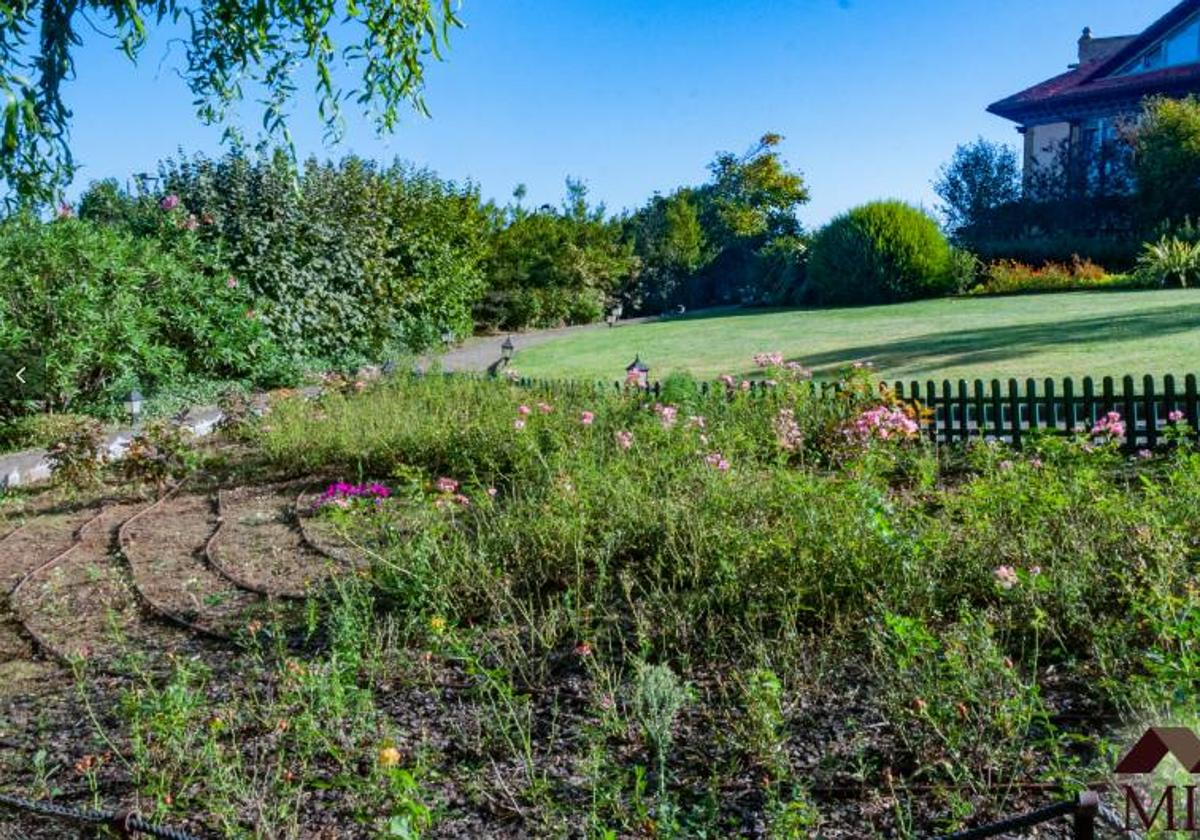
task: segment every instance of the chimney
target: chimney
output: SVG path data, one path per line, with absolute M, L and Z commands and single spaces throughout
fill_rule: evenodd
M 1080 64 L 1086 63 L 1093 58 L 1095 53 L 1093 48 L 1095 40 L 1092 35 L 1092 31 L 1090 27 L 1085 27 L 1078 41 L 1078 60 Z

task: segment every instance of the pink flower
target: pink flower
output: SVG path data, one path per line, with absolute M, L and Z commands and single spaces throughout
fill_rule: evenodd
M 586 657 L 591 655 L 593 651 L 592 646 L 587 641 L 581 641 L 575 646 L 574 653 L 580 657 Z
M 686 428 L 695 428 L 704 429 L 706 424 L 705 418 L 702 416 L 694 415 L 689 417 L 686 423 Z
M 1002 471 L 1010 471 L 1013 467 L 1013 462 L 1010 460 L 1005 460 L 998 463 L 998 468 Z
M 246 318 L 252 320 L 256 319 L 257 315 L 254 309 L 248 309 L 246 312 Z
M 171 211 L 180 205 L 180 198 L 175 194 L 169 194 L 162 199 L 159 204 L 161 210 L 166 211 Z
M 1111 411 L 1096 422 L 1091 430 L 1091 436 L 1096 437 L 1104 437 L 1114 441 L 1124 437 L 1126 428 L 1119 412 Z
M 800 379 L 811 379 L 813 375 L 811 370 L 808 369 L 803 365 L 798 362 L 790 361 L 784 365 L 785 369 L 794 377 Z
M 594 413 L 589 411 L 582 411 L 580 421 L 582 425 L 587 426 L 592 425 L 595 417 Z
M 1180 410 L 1173 410 L 1168 415 L 1169 422 L 1176 423 L 1185 420 L 1186 416 L 1184 412 Z
M 865 443 L 873 439 L 885 440 L 894 439 L 915 439 L 920 433 L 920 425 L 901 408 L 881 405 L 863 412 L 854 420 L 845 425 L 842 430 L 845 436 L 860 443 Z
M 718 378 L 726 387 L 731 389 L 735 387 L 735 380 L 731 375 L 727 374 L 723 374 Z
M 531 409 L 526 405 L 523 404 L 518 406 L 517 412 L 521 417 L 527 416 L 531 413 Z
M 756 353 L 753 358 L 756 366 L 764 368 L 783 366 L 784 361 L 783 355 L 777 352 Z
M 719 452 L 713 452 L 706 456 L 705 460 L 708 465 L 722 472 L 728 471 L 730 467 L 729 461 Z
M 1143 460 L 1148 460 L 1153 458 L 1153 453 L 1148 449 L 1140 449 L 1137 453 L 1138 459 Z
M 185 229 L 192 231 L 196 230 L 199 226 L 199 222 L 193 213 L 189 215 L 182 225 Z
M 750 381 L 746 380 L 742 380 L 740 383 L 740 389 L 744 392 L 750 391 L 751 386 Z
M 459 482 L 448 477 L 439 477 L 434 484 L 436 491 L 444 493 L 453 493 L 457 491 L 459 487 Z
M 488 496 L 492 498 L 496 497 L 498 492 L 496 487 L 488 487 L 486 491 Z
M 231 276 L 227 278 L 226 284 L 228 288 L 233 289 L 238 288 L 238 281 L 235 277 Z
M 616 432 L 615 437 L 618 446 L 623 450 L 629 450 L 633 444 L 633 433 L 625 430 Z
M 1040 458 L 1035 457 L 1029 460 L 1030 466 L 1036 469 L 1042 468 L 1043 464 Z
M 659 416 L 663 427 L 668 429 L 674 426 L 676 422 L 678 409 L 673 406 L 657 404 L 653 407 L 655 412 Z
M 514 429 L 520 430 L 525 428 L 526 422 L 522 419 L 516 419 L 513 424 Z
M 470 506 L 470 501 L 468 497 L 460 493 L 453 495 L 453 501 L 459 505 L 465 507 Z
M 999 565 L 994 571 L 994 576 L 998 584 L 1004 589 L 1012 589 L 1019 581 L 1018 577 L 1014 568 L 1010 565 Z
M 74 216 L 74 212 L 72 206 L 68 203 L 64 201 L 59 204 L 57 211 L 57 217 L 61 219 L 67 219 Z
M 543 414 L 548 414 L 553 412 L 553 406 L 543 402 L 539 402 L 538 407 L 539 411 Z

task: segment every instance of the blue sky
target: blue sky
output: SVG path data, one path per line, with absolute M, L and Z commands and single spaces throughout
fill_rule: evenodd
M 705 180 L 707 164 L 718 150 L 741 151 L 767 130 L 784 134 L 783 156 L 809 181 L 813 199 L 800 215 L 810 227 L 862 201 L 888 196 L 932 206 L 931 179 L 957 143 L 979 136 L 1018 143 L 1012 125 L 983 111 L 988 103 L 1065 69 L 1085 24 L 1099 36 L 1137 32 L 1174 4 L 1172 0 L 723 0 L 464 0 L 465 30 L 455 33 L 446 63 L 429 67 L 427 97 L 432 119 L 408 115 L 393 136 L 377 138 L 368 121 L 351 114 L 343 145 L 324 148 L 310 90 L 303 82 L 292 123 L 299 153 L 336 157 L 348 151 L 388 160 L 396 156 L 431 167 L 447 178 L 477 181 L 485 195 L 505 202 L 518 182 L 527 184 L 530 203 L 560 202 L 565 176 L 579 176 L 611 211 L 638 205 L 654 192 Z M 73 192 L 90 180 L 143 170 L 178 150 L 219 152 L 220 130 L 198 125 L 186 87 L 177 75 L 183 49 L 159 32 L 135 66 L 87 29 L 88 42 L 78 53 L 78 78 L 66 91 L 75 113 L 74 148 L 82 169 Z

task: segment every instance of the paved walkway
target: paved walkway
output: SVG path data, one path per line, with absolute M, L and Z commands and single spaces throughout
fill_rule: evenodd
M 510 336 L 518 354 L 521 350 L 559 337 L 588 331 L 610 329 L 605 323 L 591 324 L 548 329 L 531 332 L 472 338 L 440 357 L 441 368 L 445 371 L 474 372 L 484 372 L 501 359 L 501 345 Z M 620 320 L 618 327 L 659 320 L 658 315 Z M 426 370 L 433 359 L 422 359 L 422 368 Z M 519 368 L 519 363 L 514 362 L 514 367 Z

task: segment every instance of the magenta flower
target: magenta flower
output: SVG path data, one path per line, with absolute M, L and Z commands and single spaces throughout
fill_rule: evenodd
M 235 277 L 231 276 L 227 278 L 226 284 L 228 288 L 233 289 L 238 288 L 238 281 Z
M 1176 423 L 1181 422 L 1187 418 L 1184 412 L 1180 410 L 1173 410 L 1168 415 L 1169 422 Z
M 169 194 L 162 199 L 159 204 L 161 210 L 166 211 L 170 211 L 178 207 L 181 202 L 177 194 Z
M 544 402 L 539 402 L 538 407 L 539 411 L 543 414 L 549 414 L 553 412 L 553 406 Z
M 589 426 L 593 424 L 595 416 L 593 412 L 589 411 L 582 411 L 580 421 L 583 426 Z
M 632 432 L 623 430 L 616 432 L 615 437 L 618 446 L 623 450 L 629 450 L 633 444 L 633 436 Z
M 730 467 L 729 461 L 719 452 L 713 452 L 705 457 L 705 462 L 710 466 L 722 472 L 728 471 Z
M 453 493 L 457 491 L 459 487 L 459 482 L 448 477 L 439 477 L 434 484 L 435 489 L 439 492 L 444 493 Z
M 754 355 L 753 359 L 756 366 L 763 368 L 776 367 L 781 367 L 784 363 L 784 358 L 781 352 L 767 352 Z
M 527 416 L 531 413 L 531 409 L 526 405 L 523 404 L 518 406 L 517 411 L 518 414 L 523 417 Z

